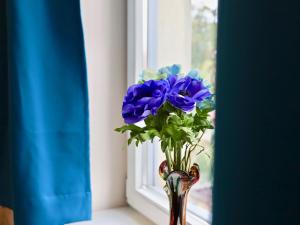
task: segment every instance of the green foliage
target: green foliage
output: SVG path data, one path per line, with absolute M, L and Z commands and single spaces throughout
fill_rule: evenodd
M 129 125 L 125 125 L 119 128 L 116 128 L 115 131 L 123 133 L 127 131 L 130 131 L 130 137 L 128 140 L 128 145 L 130 145 L 131 144 L 134 139 L 137 147 L 139 143 L 142 143 L 148 140 L 153 140 L 155 136 L 159 136 L 159 134 L 156 129 L 150 129 L 146 127 L 142 128 L 138 126 L 131 124 Z
M 165 103 L 158 111 L 156 115 L 151 115 L 144 120 L 146 126 L 142 127 L 132 124 L 123 126 L 114 130 L 123 133 L 129 130 L 129 135 L 128 144 L 130 144 L 134 141 L 136 145 L 150 140 L 151 142 L 156 137 L 158 137 L 161 143 L 161 149 L 165 154 L 173 152 L 174 157 L 169 159 L 170 160 L 169 165 L 174 169 L 188 169 L 189 154 L 185 152 L 185 157 L 182 158 L 181 152 L 184 146 L 189 146 L 189 151 L 193 151 L 198 144 L 202 136 L 199 139 L 199 134 L 203 134 L 206 129 L 213 129 L 213 125 L 209 118 L 209 112 L 213 110 L 212 108 L 201 109 L 196 107 L 195 111 L 190 113 L 186 113 L 181 110 L 174 107 L 170 103 Z

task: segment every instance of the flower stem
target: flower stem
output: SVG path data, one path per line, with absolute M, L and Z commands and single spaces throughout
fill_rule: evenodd
M 205 133 L 206 129 L 204 129 L 201 134 L 196 144 L 195 145 L 191 145 L 188 150 L 186 148 L 186 151 L 188 151 L 186 161 L 187 162 L 186 165 L 186 171 L 188 171 L 191 163 L 191 153 L 194 151 L 201 141 L 201 140 Z M 204 147 L 200 152 L 200 153 L 204 151 Z
M 177 170 L 181 170 L 181 149 L 182 148 L 178 147 L 177 146 L 176 151 L 177 157 L 176 155 L 177 160 L 176 167 Z
M 165 152 L 167 164 L 169 171 L 170 173 L 172 170 L 172 163 L 171 160 L 172 162 L 170 154 L 169 149 L 166 149 Z

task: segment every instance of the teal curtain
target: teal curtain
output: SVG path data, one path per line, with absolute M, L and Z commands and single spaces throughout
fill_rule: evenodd
M 90 219 L 91 207 L 89 160 L 88 104 L 86 70 L 79 0 L 0 0 L 0 167 L 0 205 L 14 209 L 15 225 L 62 225 L 70 222 Z
M 217 100 L 216 123 L 215 170 L 213 197 L 213 225 L 299 225 L 300 175 L 300 140 L 299 136 L 300 116 L 300 94 L 299 90 L 300 80 L 299 70 L 300 40 L 299 26 L 300 22 L 300 3 L 295 1 L 259 0 L 219 0 L 219 19 L 217 57 Z

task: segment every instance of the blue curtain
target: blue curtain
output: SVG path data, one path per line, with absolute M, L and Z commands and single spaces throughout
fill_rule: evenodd
M 300 96 L 299 92 L 300 78 L 299 74 L 300 34 L 299 30 L 300 20 L 300 1 L 262 0 L 219 0 L 219 16 L 217 62 L 217 112 L 214 179 L 213 204 L 213 225 L 300 225 L 299 211 L 300 187 L 299 177 L 300 149 L 299 127 L 300 123 Z
M 80 15 L 80 0 L 0 0 L 0 167 L 0 205 L 14 209 L 15 225 L 60 225 L 71 222 L 89 219 L 91 212 L 91 202 L 89 168 L 88 106 L 86 71 L 82 27 Z

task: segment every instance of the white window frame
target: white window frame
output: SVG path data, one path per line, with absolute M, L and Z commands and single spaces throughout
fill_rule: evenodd
M 150 168 L 149 165 L 144 165 L 150 162 L 153 166 L 153 154 L 149 154 L 154 151 L 159 151 L 156 144 L 146 143 L 137 147 L 133 144 L 128 147 L 128 157 L 127 176 L 126 191 L 127 201 L 130 206 L 135 209 L 158 225 L 164 225 L 169 223 L 169 204 L 166 196 L 154 188 L 146 185 L 153 176 L 154 171 L 158 172 L 158 168 Z M 149 42 L 155 45 L 155 40 L 147 40 L 148 38 L 147 32 L 150 28 L 152 32 L 156 32 L 150 27 L 148 27 L 148 0 L 128 0 L 128 44 L 127 81 L 129 86 L 137 82 L 140 72 L 147 67 L 148 62 L 154 59 L 147 59 L 147 46 Z M 199 208 L 187 211 L 187 222 L 191 225 L 210 225 L 210 215 L 204 210 L 199 212 Z M 156 0 L 150 0 L 151 3 L 150 7 L 155 7 Z M 150 49 L 154 51 L 156 49 Z

